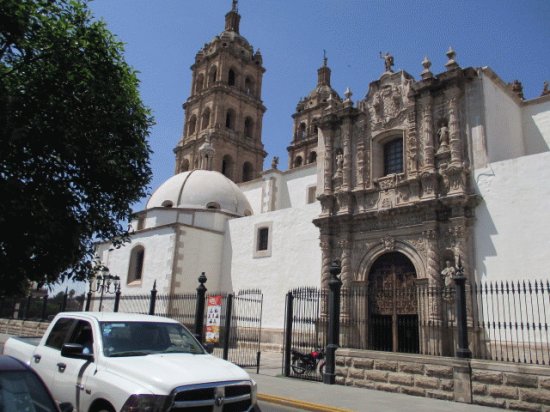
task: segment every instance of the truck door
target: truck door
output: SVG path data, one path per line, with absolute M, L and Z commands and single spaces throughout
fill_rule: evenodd
M 57 372 L 57 364 L 59 361 L 61 348 L 73 326 L 75 320 L 70 318 L 59 318 L 53 326 L 48 336 L 44 345 L 38 345 L 30 362 L 31 367 L 35 370 L 48 386 L 54 398 L 58 402 L 62 402 L 58 394 L 54 385 L 54 377 Z
M 61 400 L 65 402 L 71 402 L 77 411 L 88 410 L 83 406 L 88 404 L 90 394 L 85 392 L 85 384 L 88 375 L 95 370 L 95 366 L 94 362 L 85 360 L 68 358 L 59 355 L 58 363 L 56 364 L 54 376 L 54 384 Z M 95 348 L 92 326 L 89 322 L 82 320 L 77 320 L 66 343 L 77 343 L 83 345 L 83 353 L 89 353 L 93 354 Z

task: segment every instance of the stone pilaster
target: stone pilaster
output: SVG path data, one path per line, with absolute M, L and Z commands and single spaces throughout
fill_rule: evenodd
M 459 112 L 458 103 L 460 95 L 460 89 L 455 87 L 446 91 L 445 95 L 448 99 L 449 127 L 450 146 L 451 156 L 451 166 L 458 167 L 462 166 L 463 159 L 462 152 L 462 145 L 460 133 Z
M 341 190 L 345 191 L 349 191 L 351 186 L 351 174 L 352 170 L 351 151 L 351 147 L 352 123 L 350 118 L 346 118 L 342 127 L 343 133 L 343 154 L 344 158 L 343 165 L 343 180 Z

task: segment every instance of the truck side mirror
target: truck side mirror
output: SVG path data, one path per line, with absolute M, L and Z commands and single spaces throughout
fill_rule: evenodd
M 205 343 L 207 344 L 203 344 L 203 346 L 207 352 L 207 353 L 211 354 L 215 351 L 214 350 L 215 345 L 212 343 Z
M 80 359 L 92 362 L 94 359 L 94 355 L 90 353 L 83 353 L 84 346 L 80 344 L 72 343 L 64 343 L 61 349 L 61 356 L 74 359 Z

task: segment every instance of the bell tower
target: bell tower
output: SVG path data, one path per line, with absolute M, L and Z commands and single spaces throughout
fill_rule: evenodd
M 176 157 L 176 174 L 182 172 L 201 168 L 201 159 L 200 148 L 208 138 L 213 151 L 213 156 L 208 163 L 211 169 L 220 172 L 237 183 L 247 181 L 258 177 L 263 168 L 263 161 L 266 155 L 261 138 L 263 114 L 266 110 L 261 99 L 262 78 L 265 71 L 260 50 L 255 50 L 239 32 L 240 16 L 238 12 L 237 0 L 233 0 L 232 8 L 225 16 L 225 30 L 199 50 L 191 67 L 193 75 L 190 96 L 183 105 L 185 112 L 184 126 L 182 136 L 174 150 Z
M 316 162 L 317 158 L 318 131 L 317 122 L 322 116 L 325 109 L 332 103 L 341 103 L 341 99 L 336 92 L 331 86 L 331 70 L 327 64 L 328 60 L 325 53 L 323 60 L 323 64 L 317 71 L 318 76 L 316 88 L 311 91 L 307 97 L 301 99 L 297 105 L 296 111 L 292 116 L 294 120 L 294 124 L 293 137 L 291 143 L 287 148 L 289 163 L 289 169 L 296 168 L 308 164 Z

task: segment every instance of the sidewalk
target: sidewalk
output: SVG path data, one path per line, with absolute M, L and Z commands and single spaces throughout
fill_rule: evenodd
M 327 385 L 322 383 L 282 377 L 281 372 L 281 353 L 262 352 L 260 373 L 256 375 L 256 368 L 250 368 L 246 369 L 258 385 L 258 399 L 264 402 L 273 403 L 305 410 L 335 412 L 351 411 L 362 412 L 376 412 L 380 411 L 391 412 L 462 412 L 492 412 L 501 411 L 500 409 L 407 395 L 338 385 Z

